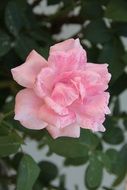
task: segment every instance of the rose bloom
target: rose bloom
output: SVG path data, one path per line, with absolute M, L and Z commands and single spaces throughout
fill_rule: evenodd
M 93 131 L 105 131 L 103 124 L 105 118 L 105 114 L 111 113 L 108 107 L 109 97 L 109 93 L 104 91 L 108 88 L 108 83 L 111 77 L 107 70 L 108 64 L 98 64 L 88 63 L 87 60 L 86 51 L 82 47 L 80 43 L 79 39 L 70 39 L 63 42 L 56 44 L 50 48 L 49 57 L 47 61 L 40 55 L 34 50 L 29 54 L 24 64 L 12 69 L 12 74 L 15 81 L 25 88 L 18 93 L 16 97 L 15 108 L 15 115 L 14 119 L 19 120 L 22 125 L 27 128 L 37 130 L 41 129 L 46 128 L 53 138 L 56 138 L 61 136 L 78 137 L 80 136 L 80 128 L 89 129 Z

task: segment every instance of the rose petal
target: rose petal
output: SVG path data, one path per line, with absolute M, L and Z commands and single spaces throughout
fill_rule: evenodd
M 35 92 L 39 97 L 43 98 L 45 96 L 51 95 L 50 94 L 53 87 L 56 73 L 55 74 L 54 70 L 49 67 L 44 67 L 46 68 L 43 68 L 37 76 L 36 81 L 34 87 Z
M 51 47 L 50 51 L 50 55 L 48 59 L 49 65 L 59 72 L 59 73 L 64 72 L 80 69 L 83 69 L 87 61 L 86 57 L 86 53 L 84 49 L 82 47 L 79 41 L 79 39 L 73 40 L 75 39 L 71 39 L 57 44 Z
M 104 125 L 103 127 L 102 123 L 103 123 L 105 119 L 104 114 L 100 117 L 97 118 L 96 116 L 96 118 L 90 117 L 84 114 L 85 115 L 81 114 L 79 115 L 77 115 L 77 120 L 81 128 L 89 129 L 94 132 L 100 131 L 103 132 L 105 131 Z
M 61 129 L 62 128 L 57 128 L 54 126 L 49 125 L 46 129 L 47 129 L 51 136 L 55 139 L 59 137 L 66 136 L 70 137 L 74 137 L 78 138 L 80 135 L 80 128 L 77 124 L 73 124 L 71 125 L 70 125 Z
M 103 84 L 104 85 L 109 83 L 107 82 L 109 82 L 111 78 L 111 74 L 109 73 L 107 68 L 108 66 L 108 64 L 99 64 L 87 63 L 85 66 L 85 71 L 89 71 L 99 74 L 101 78 L 100 80 Z
M 40 71 L 42 68 L 43 67 L 47 65 L 47 61 L 34 50 L 28 55 L 28 56 L 24 64 L 21 65 L 15 68 L 14 68 L 11 70 L 14 80 L 22 86 L 24 87 L 33 88 L 34 83 L 37 75 Z
M 40 109 L 39 114 L 41 119 L 51 125 L 53 125 L 57 127 L 58 128 L 62 128 L 67 126 L 75 122 L 76 118 L 74 113 L 73 112 L 69 112 L 69 114 L 67 115 L 61 116 L 56 113 L 46 105 L 43 105 Z
M 95 96 L 90 97 L 86 97 L 88 98 L 84 100 L 83 105 L 79 100 L 73 103 L 73 105 L 68 108 L 72 111 L 75 111 L 78 124 L 83 128 L 90 129 L 93 131 L 103 131 L 104 129 L 105 128 L 101 127 L 103 122 L 104 122 L 105 118 L 105 114 L 109 114 L 110 112 L 109 108 L 108 107 L 109 97 L 109 93 L 105 92 L 102 93 Z
M 88 100 L 86 100 L 84 107 L 85 111 L 83 112 L 86 113 L 89 115 L 96 116 L 103 113 L 106 114 L 110 114 L 110 111 L 108 107 L 109 98 L 109 94 L 108 92 L 104 92 L 95 96 L 89 97 Z
M 36 129 L 36 130 L 45 128 L 48 125 L 45 122 L 38 117 L 38 112 L 43 103 L 43 101 L 35 95 L 33 91 L 30 89 L 23 89 L 18 93 L 16 97 L 15 112 L 15 120 L 19 120 L 24 127 L 32 129 Z
M 65 115 L 69 114 L 69 112 L 67 108 L 62 106 L 54 101 L 54 100 L 49 97 L 45 97 L 44 99 L 46 104 L 53 110 L 60 115 Z
M 67 106 L 68 106 L 74 102 L 79 96 L 79 92 L 78 91 L 73 84 L 68 84 L 60 83 L 61 82 L 57 83 L 52 92 L 52 95 L 51 96 L 54 101 L 61 105 L 66 107 Z
M 70 50 L 75 47 L 75 40 L 73 39 L 69 39 L 67 40 L 66 40 L 63 42 L 58 43 L 50 47 L 50 53 L 52 53 L 57 51 L 61 51 L 68 52 L 66 51 Z

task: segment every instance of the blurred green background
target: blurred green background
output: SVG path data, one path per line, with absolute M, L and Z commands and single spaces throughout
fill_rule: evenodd
M 81 176 L 81 183 L 84 183 L 84 189 L 93 190 L 97 189 L 102 190 L 113 190 L 123 188 L 127 190 L 126 180 L 127 168 L 127 112 L 121 108 L 120 95 L 127 89 L 127 71 L 126 67 L 127 61 L 127 0 L 36 0 L 32 1 L 18 0 L 1 0 L 0 3 L 0 190 L 82 190 L 79 184 L 72 183 L 76 186 L 71 188 L 66 184 L 67 177 L 64 171 L 61 175 L 60 169 L 57 165 L 57 160 L 55 164 L 49 161 L 44 161 L 45 156 L 48 160 L 52 155 L 57 154 L 62 156 L 62 167 L 67 169 L 71 166 L 81 166 L 85 167 L 83 176 Z M 29 52 L 34 49 L 47 59 L 49 48 L 53 44 L 71 37 L 80 39 L 83 46 L 86 50 L 88 55 L 88 62 L 99 63 L 109 63 L 109 70 L 112 75 L 109 90 L 111 94 L 110 103 L 112 114 L 108 116 L 105 122 L 106 132 L 94 134 L 87 130 L 82 130 L 81 135 L 79 139 L 67 138 L 61 138 L 54 140 L 47 134 L 45 130 L 41 131 L 34 131 L 25 129 L 17 122 L 13 120 L 14 98 L 20 87 L 13 81 L 10 70 L 12 68 L 23 63 Z M 39 163 L 26 153 L 23 147 L 27 146 L 27 138 L 36 141 L 36 151 L 40 151 L 48 145 L 48 150 Z M 110 178 L 110 176 L 114 176 L 111 183 L 107 182 L 104 186 L 103 181 Z M 105 179 L 105 172 L 109 177 Z M 127 103 L 125 98 L 124 102 L 126 107 Z M 74 173 L 78 176 L 81 173 Z M 57 181 L 54 186 L 54 180 Z M 123 184 L 123 186 L 118 185 Z

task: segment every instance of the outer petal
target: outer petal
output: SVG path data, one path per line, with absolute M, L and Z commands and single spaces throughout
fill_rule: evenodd
M 106 84 L 108 84 L 108 82 L 109 82 L 111 78 L 111 74 L 109 73 L 107 68 L 108 66 L 108 64 L 99 64 L 87 63 L 85 66 L 85 71 L 90 71 L 95 73 L 99 75 L 100 75 L 101 79 L 100 78 L 101 82 L 105 85 Z
M 37 129 L 42 129 L 48 125 L 40 119 L 39 120 L 38 113 L 38 112 L 43 103 L 43 101 L 35 95 L 33 91 L 29 89 L 23 89 L 17 94 L 16 98 L 15 111 L 15 115 L 14 119 L 17 120 L 19 120 L 23 126 L 27 128 L 34 129 L 39 130 Z
M 110 114 L 110 111 L 108 107 L 109 99 L 109 94 L 108 92 L 104 92 L 95 96 L 91 96 L 93 97 L 88 98 L 88 100 L 86 100 L 84 107 L 85 111 L 84 111 L 85 113 L 94 117 L 101 114 Z
M 57 44 L 56 45 L 51 47 L 50 51 L 50 55 L 48 61 L 50 66 L 57 70 L 59 72 L 65 72 L 79 69 L 83 69 L 85 65 L 86 61 L 87 63 L 86 53 L 85 51 L 80 44 L 79 39 L 75 40 L 73 39 L 71 39 Z
M 85 97 L 85 98 L 82 102 L 80 99 L 75 101 L 72 105 L 70 105 L 69 109 L 75 111 L 75 112 L 81 114 L 79 113 L 90 115 L 91 117 L 91 115 L 95 116 L 100 114 L 102 113 L 109 114 L 109 109 L 107 110 L 109 99 L 109 93 L 107 92 L 103 92 L 94 96 L 89 97 Z
M 100 117 L 97 118 L 96 116 L 96 118 L 90 117 L 84 114 L 85 115 L 81 114 L 79 115 L 77 115 L 77 120 L 81 127 L 83 128 L 92 130 L 94 132 L 99 131 L 104 132 L 105 130 L 104 126 L 102 125 L 105 119 L 105 117 L 103 113 Z
M 14 80 L 22 86 L 25 87 L 32 88 L 34 84 L 37 74 L 39 73 L 42 68 L 43 67 L 47 65 L 47 61 L 34 50 L 28 55 L 28 56 L 24 64 L 21 65 L 15 68 L 14 68 L 11 70 Z
M 74 137 L 78 138 L 80 135 L 80 126 L 79 128 L 78 124 L 74 124 L 70 125 L 64 128 L 60 129 L 55 127 L 56 126 L 51 126 L 51 125 L 46 128 L 50 134 L 54 139 L 59 137 L 66 136 L 70 137 Z
M 63 42 L 58 43 L 52 46 L 51 45 L 50 52 L 51 53 L 52 53 L 56 51 L 62 51 L 66 52 L 71 49 L 75 47 L 75 40 L 73 39 L 70 39 L 66 40 Z
M 75 122 L 76 118 L 74 113 L 73 112 L 69 112 L 69 114 L 68 115 L 64 115 L 64 116 L 59 115 L 52 110 L 51 108 L 46 105 L 44 105 L 40 108 L 40 112 L 39 114 L 41 119 L 46 122 L 50 125 L 52 125 L 58 128 L 63 128 Z
M 70 109 L 74 111 L 75 110 L 76 115 L 78 124 L 83 128 L 91 129 L 93 131 L 103 131 L 105 130 L 102 124 L 104 122 L 105 118 L 105 114 L 109 114 L 110 112 L 109 107 L 108 109 L 109 93 L 105 92 L 102 93 L 95 96 L 90 97 L 89 96 L 87 100 L 86 97 L 83 104 L 82 104 L 78 101 L 74 103 L 74 104 L 70 106 Z

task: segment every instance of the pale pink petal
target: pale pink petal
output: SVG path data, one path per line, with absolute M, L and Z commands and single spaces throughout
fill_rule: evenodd
M 70 39 L 66 40 L 63 42 L 58 43 L 50 47 L 50 54 L 54 53 L 55 52 L 62 51 L 63 52 L 67 52 L 73 49 L 79 48 L 80 50 L 84 50 L 83 49 L 80 43 L 79 39 L 73 40 L 75 39 Z
M 87 63 L 85 66 L 85 70 L 88 71 L 93 71 L 94 73 L 98 73 L 99 74 L 101 78 L 101 82 L 105 84 L 103 85 L 108 84 L 108 82 L 109 82 L 111 78 L 111 74 L 109 73 L 107 68 L 108 66 L 108 64 L 99 64 Z
M 110 114 L 110 111 L 108 107 L 109 99 L 109 94 L 108 92 L 104 92 L 95 96 L 88 97 L 88 98 L 85 103 L 84 106 L 84 113 L 87 113 L 89 115 L 96 116 L 103 113 L 108 114 Z
M 62 128 L 56 128 L 55 126 L 51 126 L 51 125 L 46 128 L 52 137 L 55 139 L 59 137 L 65 137 L 63 136 L 67 137 L 65 136 L 69 137 L 73 137 L 78 138 L 80 135 L 80 128 L 77 124 L 74 124 L 70 125 L 61 129 Z
M 42 69 L 39 73 L 36 78 L 36 81 L 34 87 L 35 92 L 39 97 L 44 98 L 42 97 L 46 96 L 50 95 L 52 88 L 53 88 L 56 75 L 56 74 L 53 69 L 50 68 L 50 67 L 46 67 Z
M 39 114 L 40 118 L 44 121 L 51 125 L 53 125 L 57 127 L 58 128 L 62 128 L 67 126 L 75 122 L 76 118 L 74 113 L 73 112 L 69 112 L 69 114 L 67 115 L 62 116 L 57 114 L 58 113 L 56 113 L 46 105 L 43 105 L 40 109 Z
M 69 50 L 73 49 L 75 46 L 75 40 L 73 39 L 69 39 L 67 40 L 66 40 L 63 42 L 58 43 L 50 47 L 50 53 L 54 53 L 52 52 L 56 51 L 54 52 L 58 51 L 62 51 L 67 52 Z
M 36 130 L 45 128 L 47 126 L 46 122 L 45 122 L 38 117 L 38 112 L 40 108 L 43 104 L 43 101 L 35 95 L 33 91 L 30 89 L 24 89 L 20 91 L 19 92 L 16 97 L 15 112 L 15 120 L 19 120 L 22 125 L 27 128 L 33 129 L 37 129 Z
M 79 39 L 73 40 L 75 39 L 71 39 L 57 44 L 51 47 L 50 51 L 50 55 L 48 59 L 49 65 L 59 72 L 65 72 L 79 69 L 83 69 L 87 61 L 86 54 L 85 50 L 82 47 L 79 41 Z
M 105 128 L 103 125 L 99 125 L 97 131 L 104 132 L 105 132 L 106 129 Z
M 93 96 L 85 98 L 84 102 L 82 104 L 79 99 L 78 101 L 77 101 L 73 103 L 70 107 L 71 110 L 75 110 L 76 113 L 89 116 L 91 117 L 91 116 L 96 118 L 96 117 L 101 115 L 102 114 L 110 114 L 110 109 L 108 108 L 109 98 L 109 94 L 108 92 L 104 92 L 100 94 L 98 94 L 95 96 Z
M 76 77 L 70 81 L 75 85 L 75 86 L 78 91 L 80 99 L 83 101 L 84 97 L 85 99 L 86 93 L 85 84 L 82 83 L 82 80 L 80 75 L 77 77 Z
M 33 88 L 34 83 L 37 75 L 43 67 L 47 65 L 47 61 L 34 50 L 28 55 L 28 56 L 24 64 L 21 65 L 15 68 L 14 68 L 11 70 L 14 80 L 22 86 L 25 87 L 29 88 Z
M 91 117 L 87 115 L 83 114 L 77 114 L 77 121 L 81 128 L 88 129 L 94 132 L 95 132 L 99 131 L 104 132 L 105 130 L 104 126 L 102 125 L 105 119 L 105 118 L 104 114 L 99 117 Z
M 59 73 L 75 70 L 84 69 L 84 66 L 86 62 L 85 57 L 84 51 L 81 52 L 75 49 L 71 50 L 71 51 L 67 53 L 63 52 L 55 52 L 50 55 L 48 59 L 49 66 L 51 67 L 58 72 L 61 72 Z
M 64 107 L 57 103 L 52 99 L 49 97 L 45 97 L 44 100 L 47 105 L 53 110 L 54 110 L 54 112 L 58 113 L 60 115 L 65 115 L 69 114 L 68 108 Z
M 57 83 L 54 88 L 52 92 L 52 95 L 51 96 L 54 101 L 63 106 L 68 106 L 74 102 L 79 96 L 79 92 L 78 91 L 73 84 L 67 84 L 61 83 Z
M 90 129 L 93 131 L 104 131 L 102 124 L 104 122 L 105 118 L 105 114 L 109 114 L 110 112 L 109 108 L 108 107 L 109 97 L 109 93 L 108 92 L 104 92 L 100 94 L 98 94 L 98 95 L 85 98 L 84 102 L 82 104 L 79 100 L 73 103 L 69 108 L 71 110 L 75 111 L 77 119 L 78 124 L 83 128 Z

